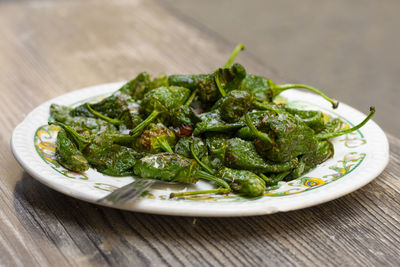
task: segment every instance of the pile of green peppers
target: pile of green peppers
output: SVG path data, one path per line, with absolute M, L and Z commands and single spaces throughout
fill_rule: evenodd
M 134 175 L 149 179 L 155 179 L 171 182 L 194 183 L 201 179 L 207 180 L 216 185 L 217 189 L 172 194 L 172 197 L 209 193 L 225 194 L 231 192 L 250 197 L 261 196 L 268 186 L 298 178 L 334 155 L 334 148 L 329 139 L 360 129 L 375 113 L 374 107 L 364 121 L 352 128 L 344 128 L 344 123 L 339 119 L 330 119 L 320 111 L 295 109 L 286 104 L 278 104 L 273 101 L 281 92 L 293 88 L 301 88 L 312 91 L 331 103 L 334 109 L 339 104 L 314 87 L 301 84 L 287 84 L 277 85 L 269 79 L 258 75 L 248 74 L 243 66 L 234 62 L 239 51 L 243 49 L 243 45 L 238 45 L 225 65 L 208 74 L 184 75 L 162 75 L 152 78 L 147 72 L 143 72 L 109 96 L 96 103 L 86 103 L 73 107 L 51 104 L 49 124 L 59 125 L 60 130 L 57 136 L 56 160 L 67 169 L 76 172 L 85 172 L 91 167 L 102 173 L 112 176 L 125 176 Z

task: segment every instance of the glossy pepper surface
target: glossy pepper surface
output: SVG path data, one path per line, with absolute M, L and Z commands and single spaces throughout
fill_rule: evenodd
M 224 121 L 229 122 L 235 122 L 239 121 L 250 108 L 251 108 L 253 100 L 253 95 L 246 91 L 236 90 L 232 90 L 223 98 L 219 107 L 221 117 Z
M 137 101 L 142 99 L 146 93 L 158 87 L 167 85 L 167 77 L 164 75 L 159 76 L 152 81 L 150 75 L 146 72 L 141 72 L 137 77 L 125 84 L 118 90 L 111 95 L 96 103 L 91 104 L 91 107 L 96 111 L 106 116 L 111 118 L 115 118 L 126 109 L 136 109 L 137 105 Z M 76 116 L 81 116 L 92 117 L 94 116 L 87 108 L 86 104 L 82 104 L 71 111 L 71 115 Z
M 56 143 L 56 147 L 57 147 L 55 156 L 57 161 L 64 167 L 69 170 L 76 172 L 86 172 L 89 168 L 89 163 L 72 141 L 68 138 L 67 134 L 64 129 L 60 129 L 57 135 Z
M 229 184 L 232 190 L 237 193 L 250 197 L 255 197 L 260 196 L 264 193 L 265 189 L 265 184 L 264 180 L 252 172 L 245 170 L 237 170 L 225 167 L 223 167 L 218 171 L 217 176 L 220 177 Z
M 195 137 L 183 137 L 176 143 L 175 147 L 174 152 L 188 158 L 193 158 L 193 156 L 190 149 L 190 145 L 193 144 L 195 154 L 197 155 L 199 159 L 201 159 L 206 156 L 207 156 L 208 152 L 207 146 L 206 145 L 201 138 Z
M 334 148 L 331 142 L 327 141 L 319 141 L 317 146 L 315 150 L 309 152 L 301 156 L 298 164 L 296 168 L 291 172 L 289 176 L 293 179 L 300 177 L 303 174 L 308 172 L 319 164 L 325 161 L 333 156 L 334 152 Z
M 257 136 L 254 142 L 258 152 L 266 159 L 276 162 L 286 162 L 296 157 L 309 151 L 314 150 L 317 145 L 317 141 L 314 137 L 314 131 L 310 128 L 301 120 L 287 112 L 275 114 L 274 116 L 265 117 L 258 126 L 258 131 L 254 132 Z
M 163 153 L 161 154 L 150 155 L 140 159 L 137 163 L 134 169 L 135 174 L 143 178 L 152 179 L 157 179 L 170 182 L 195 183 L 199 178 L 194 176 L 194 175 L 199 168 L 198 164 L 193 160 L 179 155 L 174 153 Z
M 236 169 L 249 170 L 256 172 L 269 173 L 274 173 L 286 171 L 290 170 L 297 166 L 297 158 L 295 157 L 288 161 L 281 163 L 277 163 L 265 161 L 257 152 L 256 148 L 252 142 L 243 140 L 238 138 L 234 138 L 227 141 L 225 152 L 225 165 Z
M 50 117 L 49 122 L 58 122 L 62 123 L 71 127 L 79 133 L 85 135 L 89 135 L 96 134 L 102 131 L 107 130 L 115 130 L 116 128 L 115 126 L 103 120 L 90 117 L 78 116 L 74 117 L 70 115 L 71 107 L 64 106 L 56 104 L 51 104 L 50 109 Z
M 135 174 L 143 178 L 152 179 L 156 179 L 171 182 L 192 183 L 196 183 L 199 178 L 205 179 L 225 188 L 227 190 L 205 190 L 208 192 L 229 192 L 231 187 L 223 180 L 200 170 L 199 166 L 195 160 L 187 158 L 175 153 L 161 153 L 142 157 L 137 163 L 134 169 Z M 202 193 L 206 193 L 203 190 Z
M 138 150 L 153 154 L 163 152 L 173 152 L 172 148 L 176 145 L 177 139 L 173 131 L 169 129 L 162 124 L 150 124 L 146 130 L 141 134 L 138 140 Z
M 137 135 L 147 126 L 153 121 L 157 119 L 157 121 L 164 123 L 169 123 L 172 116 L 172 112 L 180 106 L 183 105 L 188 98 L 190 94 L 190 90 L 186 88 L 180 87 L 171 86 L 167 87 L 163 86 L 150 91 L 150 92 L 145 95 L 140 105 L 140 113 L 147 117 L 131 131 L 131 135 Z
M 112 139 L 115 135 L 119 135 L 119 133 L 115 131 L 107 131 L 95 137 L 89 145 L 85 148 L 83 152 L 90 165 L 97 169 L 98 171 L 107 175 L 114 176 L 127 176 L 133 174 L 133 168 L 136 163 L 136 158 L 140 158 L 141 154 L 131 148 L 112 143 Z

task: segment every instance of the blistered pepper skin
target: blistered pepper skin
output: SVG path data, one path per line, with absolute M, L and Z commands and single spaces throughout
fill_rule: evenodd
M 139 74 L 132 80 L 123 85 L 122 87 L 111 95 L 96 103 L 91 104 L 91 108 L 96 111 L 108 117 L 113 118 L 117 118 L 124 110 L 133 108 L 137 105 L 138 101 L 142 100 L 145 95 L 152 90 L 161 86 L 167 86 L 167 76 L 161 75 L 157 77 L 152 80 L 150 76 L 147 72 L 143 72 Z M 86 105 L 82 104 L 72 110 L 70 114 L 73 116 L 77 116 L 94 117 L 94 115 L 88 110 Z
M 327 160 L 333 156 L 334 152 L 334 148 L 332 143 L 328 141 L 324 140 L 325 141 L 319 141 L 317 146 L 315 150 L 305 154 L 300 157 L 299 163 L 297 167 L 292 171 L 290 175 L 289 174 L 290 179 L 295 179 L 308 172 L 314 168 L 319 164 L 326 161 Z
M 223 98 L 219 107 L 221 116 L 222 119 L 227 122 L 236 122 L 240 120 L 243 116 L 250 108 L 252 104 L 253 99 L 253 95 L 245 91 L 233 90 L 228 93 L 226 97 Z
M 170 75 L 168 78 L 168 84 L 171 86 L 175 86 L 184 87 L 189 89 L 192 91 L 198 89 L 200 81 L 205 79 L 208 74 L 190 75 L 182 75 L 178 74 L 176 75 Z
M 207 146 L 206 145 L 201 138 L 195 137 L 182 137 L 176 144 L 174 150 L 174 152 L 188 158 L 193 158 L 190 148 L 191 143 L 193 143 L 193 149 L 196 156 L 200 159 L 201 159 L 206 156 L 207 156 L 208 152 Z
M 177 127 L 182 127 L 182 125 L 187 125 L 194 126 L 197 121 L 196 115 L 195 115 L 190 107 L 185 106 L 181 106 L 174 110 L 172 115 L 171 122 L 172 126 Z
M 136 162 L 136 159 L 143 156 L 135 150 L 131 148 L 115 144 L 112 141 L 114 137 L 119 135 L 120 133 L 116 131 L 107 131 L 95 136 L 91 143 L 85 148 L 83 152 L 89 163 L 92 167 L 96 168 L 100 172 L 112 176 L 127 176 L 133 174 L 133 168 Z
M 221 68 L 216 71 L 215 75 L 218 75 L 218 78 L 222 87 L 226 94 L 234 90 L 239 90 L 243 79 L 245 79 L 246 75 L 246 71 L 244 67 L 240 64 L 236 63 L 231 66 L 232 67 L 226 68 Z
M 137 143 L 137 148 L 141 151 L 148 153 L 154 154 L 159 153 L 164 151 L 162 147 L 161 142 L 166 142 L 172 148 L 176 145 L 177 139 L 173 131 L 161 124 L 150 124 L 144 132 L 139 136 Z
M 299 116 L 304 123 L 309 127 L 314 130 L 315 134 L 321 131 L 324 127 L 324 117 L 322 112 L 321 111 L 309 110 L 303 110 L 291 108 L 285 105 L 284 104 L 283 109 L 293 115 Z
M 81 134 L 88 135 L 96 134 L 102 131 L 109 130 L 116 130 L 115 126 L 103 120 L 90 117 L 86 117 L 80 116 L 74 117 L 69 114 L 72 108 L 56 104 L 51 104 L 50 109 L 50 121 L 60 122 L 67 125 L 71 127 L 76 131 Z
M 243 122 L 227 123 L 226 122 L 222 120 L 219 110 L 214 110 L 216 111 L 203 113 L 198 116 L 200 121 L 196 124 L 195 129 L 193 133 L 195 135 L 199 135 L 206 132 L 222 132 L 227 133 L 232 132 L 238 129 L 239 129 L 245 125 Z
M 146 156 L 138 160 L 134 168 L 134 173 L 139 176 L 146 179 L 156 179 L 171 182 L 194 183 L 199 179 L 194 177 L 194 175 L 199 168 L 198 164 L 193 160 L 182 156 L 175 153 L 162 153 Z
M 256 172 L 267 173 L 276 173 L 290 170 L 297 166 L 297 158 L 294 158 L 286 162 L 280 163 L 269 162 L 264 160 L 257 152 L 255 147 L 252 142 L 243 140 L 238 138 L 234 138 L 227 141 L 226 149 L 225 154 L 225 162 L 226 166 L 237 169 L 248 170 Z
M 56 154 L 55 154 L 57 162 L 59 162 L 62 166 L 71 171 L 78 172 L 86 172 L 89 168 L 89 163 L 83 155 L 77 148 L 74 144 L 68 137 L 66 132 L 61 128 L 57 135 L 56 144 Z
M 199 99 L 204 106 L 210 107 L 222 97 L 220 90 L 219 90 L 215 80 L 215 76 L 218 75 L 221 84 L 225 91 L 228 92 L 239 89 L 242 81 L 246 75 L 246 71 L 242 65 L 236 63 L 228 68 L 222 68 L 218 69 L 214 72 L 209 74 L 191 75 L 172 75 L 168 77 L 168 81 L 169 85 L 179 86 L 187 88 L 191 90 L 191 91 L 198 90 Z
M 175 109 L 184 104 L 187 99 L 190 95 L 190 90 L 186 88 L 182 87 L 171 86 L 167 87 L 163 86 L 153 90 L 144 96 L 143 100 L 140 106 L 140 113 L 146 116 L 150 115 L 154 110 L 158 110 L 166 115 L 162 117 L 164 118 L 171 117 L 171 112 Z
M 268 80 L 264 77 L 252 74 L 247 74 L 243 80 L 241 84 L 241 90 L 244 90 L 249 92 L 253 94 L 257 97 L 263 100 L 267 100 Z
M 150 76 L 147 72 L 142 72 L 134 79 L 123 85 L 120 89 L 116 91 L 111 95 L 96 103 L 91 104 L 91 108 L 96 111 L 106 116 L 111 118 L 115 118 L 132 104 L 141 99 L 146 91 L 150 82 Z M 88 110 L 86 105 L 82 104 L 72 110 L 71 113 L 72 116 L 80 116 L 93 117 L 94 115 Z
M 315 149 L 317 145 L 317 141 L 314 137 L 314 131 L 298 118 L 288 113 L 280 113 L 275 116 L 269 117 L 262 121 L 258 129 L 266 133 L 273 139 L 273 143 L 267 143 L 257 137 L 254 142 L 259 154 L 266 159 L 276 162 L 286 162 L 298 156 L 306 153 Z
M 252 172 L 245 170 L 237 170 L 224 167 L 218 171 L 217 176 L 220 177 L 229 184 L 232 190 L 236 193 L 238 193 L 244 196 L 253 197 L 261 196 L 264 192 L 265 188 L 265 184 L 264 180 Z

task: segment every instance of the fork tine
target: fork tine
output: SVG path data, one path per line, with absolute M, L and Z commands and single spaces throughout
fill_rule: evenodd
M 111 193 L 104 197 L 98 200 L 97 199 L 97 203 L 110 204 L 116 204 L 118 205 L 134 199 L 141 195 L 145 190 L 155 183 L 155 180 L 143 179 L 137 179 L 135 181 L 115 190 Z

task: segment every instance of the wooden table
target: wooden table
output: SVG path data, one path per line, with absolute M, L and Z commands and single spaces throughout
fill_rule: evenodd
M 376 180 L 358 191 L 336 200 L 314 207 L 296 211 L 265 216 L 240 218 L 202 218 L 161 216 L 122 211 L 93 205 L 68 197 L 50 189 L 30 177 L 13 158 L 9 146 L 11 132 L 34 107 L 47 100 L 72 90 L 96 84 L 128 79 L 144 69 L 154 73 L 195 72 L 208 72 L 223 63 L 234 45 L 223 40 L 185 18 L 180 17 L 157 1 L 133 1 L 34 1 L 0 2 L 0 86 L 1 93 L 0 115 L 0 204 L 0 264 L 8 266 L 81 266 L 92 265 L 145 266 L 150 265 L 189 266 L 296 265 L 369 265 L 399 265 L 400 241 L 400 140 L 389 135 L 391 153 L 389 166 Z M 276 77 L 275 73 L 249 53 L 243 53 L 239 59 L 250 71 Z

